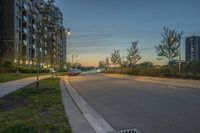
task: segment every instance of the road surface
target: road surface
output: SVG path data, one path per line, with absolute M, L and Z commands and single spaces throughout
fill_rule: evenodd
M 69 77 L 69 81 L 73 88 L 77 90 L 80 95 L 111 125 L 114 129 L 119 130 L 130 128 L 136 128 L 144 133 L 200 133 L 200 89 L 194 88 L 179 87 L 143 82 L 119 78 L 108 77 L 108 76 L 101 74 L 85 74 L 79 76 Z

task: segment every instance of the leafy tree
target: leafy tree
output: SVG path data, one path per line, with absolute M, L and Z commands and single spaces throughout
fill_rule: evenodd
M 143 68 L 148 68 L 153 67 L 153 63 L 148 61 L 146 62 L 139 63 L 141 64 L 139 65 L 145 67 Z
M 121 64 L 121 58 L 119 50 L 114 50 L 114 51 L 111 55 L 111 61 L 114 65 L 118 65 Z
M 135 65 L 142 57 L 141 58 L 140 53 L 138 49 L 138 41 L 134 42 L 132 42 L 132 45 L 130 49 L 127 49 L 128 53 L 126 58 L 128 62 L 128 65 L 131 66 Z
M 179 33 L 174 29 L 171 30 L 171 29 L 164 27 L 164 32 L 162 33 L 161 34 L 163 38 L 163 39 L 159 45 L 157 46 L 155 46 L 156 51 L 157 55 L 161 58 L 157 58 L 160 60 L 164 59 L 162 57 L 168 58 L 168 60 L 169 62 L 180 54 L 180 49 L 179 51 L 180 45 L 180 43 L 183 32 Z

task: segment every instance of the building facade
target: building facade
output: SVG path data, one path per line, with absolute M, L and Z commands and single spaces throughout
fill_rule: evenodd
M 66 64 L 66 44 L 65 29 L 63 26 L 63 16 L 59 8 L 53 5 L 54 4 L 47 3 L 43 0 L 1 0 L 0 5 L 0 63 L 2 64 L 7 61 L 23 66 L 32 67 L 38 63 L 40 67 L 56 67 Z
M 185 50 L 186 62 L 192 62 L 190 61 L 200 62 L 200 36 L 190 36 L 192 37 L 187 37 L 185 41 Z

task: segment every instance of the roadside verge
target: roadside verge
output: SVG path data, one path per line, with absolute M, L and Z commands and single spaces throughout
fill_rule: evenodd
M 196 88 L 200 88 L 200 81 L 198 80 L 188 80 L 180 79 L 164 78 L 153 77 L 137 76 L 133 76 L 118 74 L 103 74 L 106 76 L 117 78 L 122 78 L 131 80 L 140 81 L 152 83 L 167 85 L 177 86 L 184 87 Z

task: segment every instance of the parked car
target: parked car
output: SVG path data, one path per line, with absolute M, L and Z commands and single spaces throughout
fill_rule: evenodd
M 75 69 L 70 69 L 68 73 L 69 76 L 76 76 L 80 74 L 81 72 L 81 70 Z

